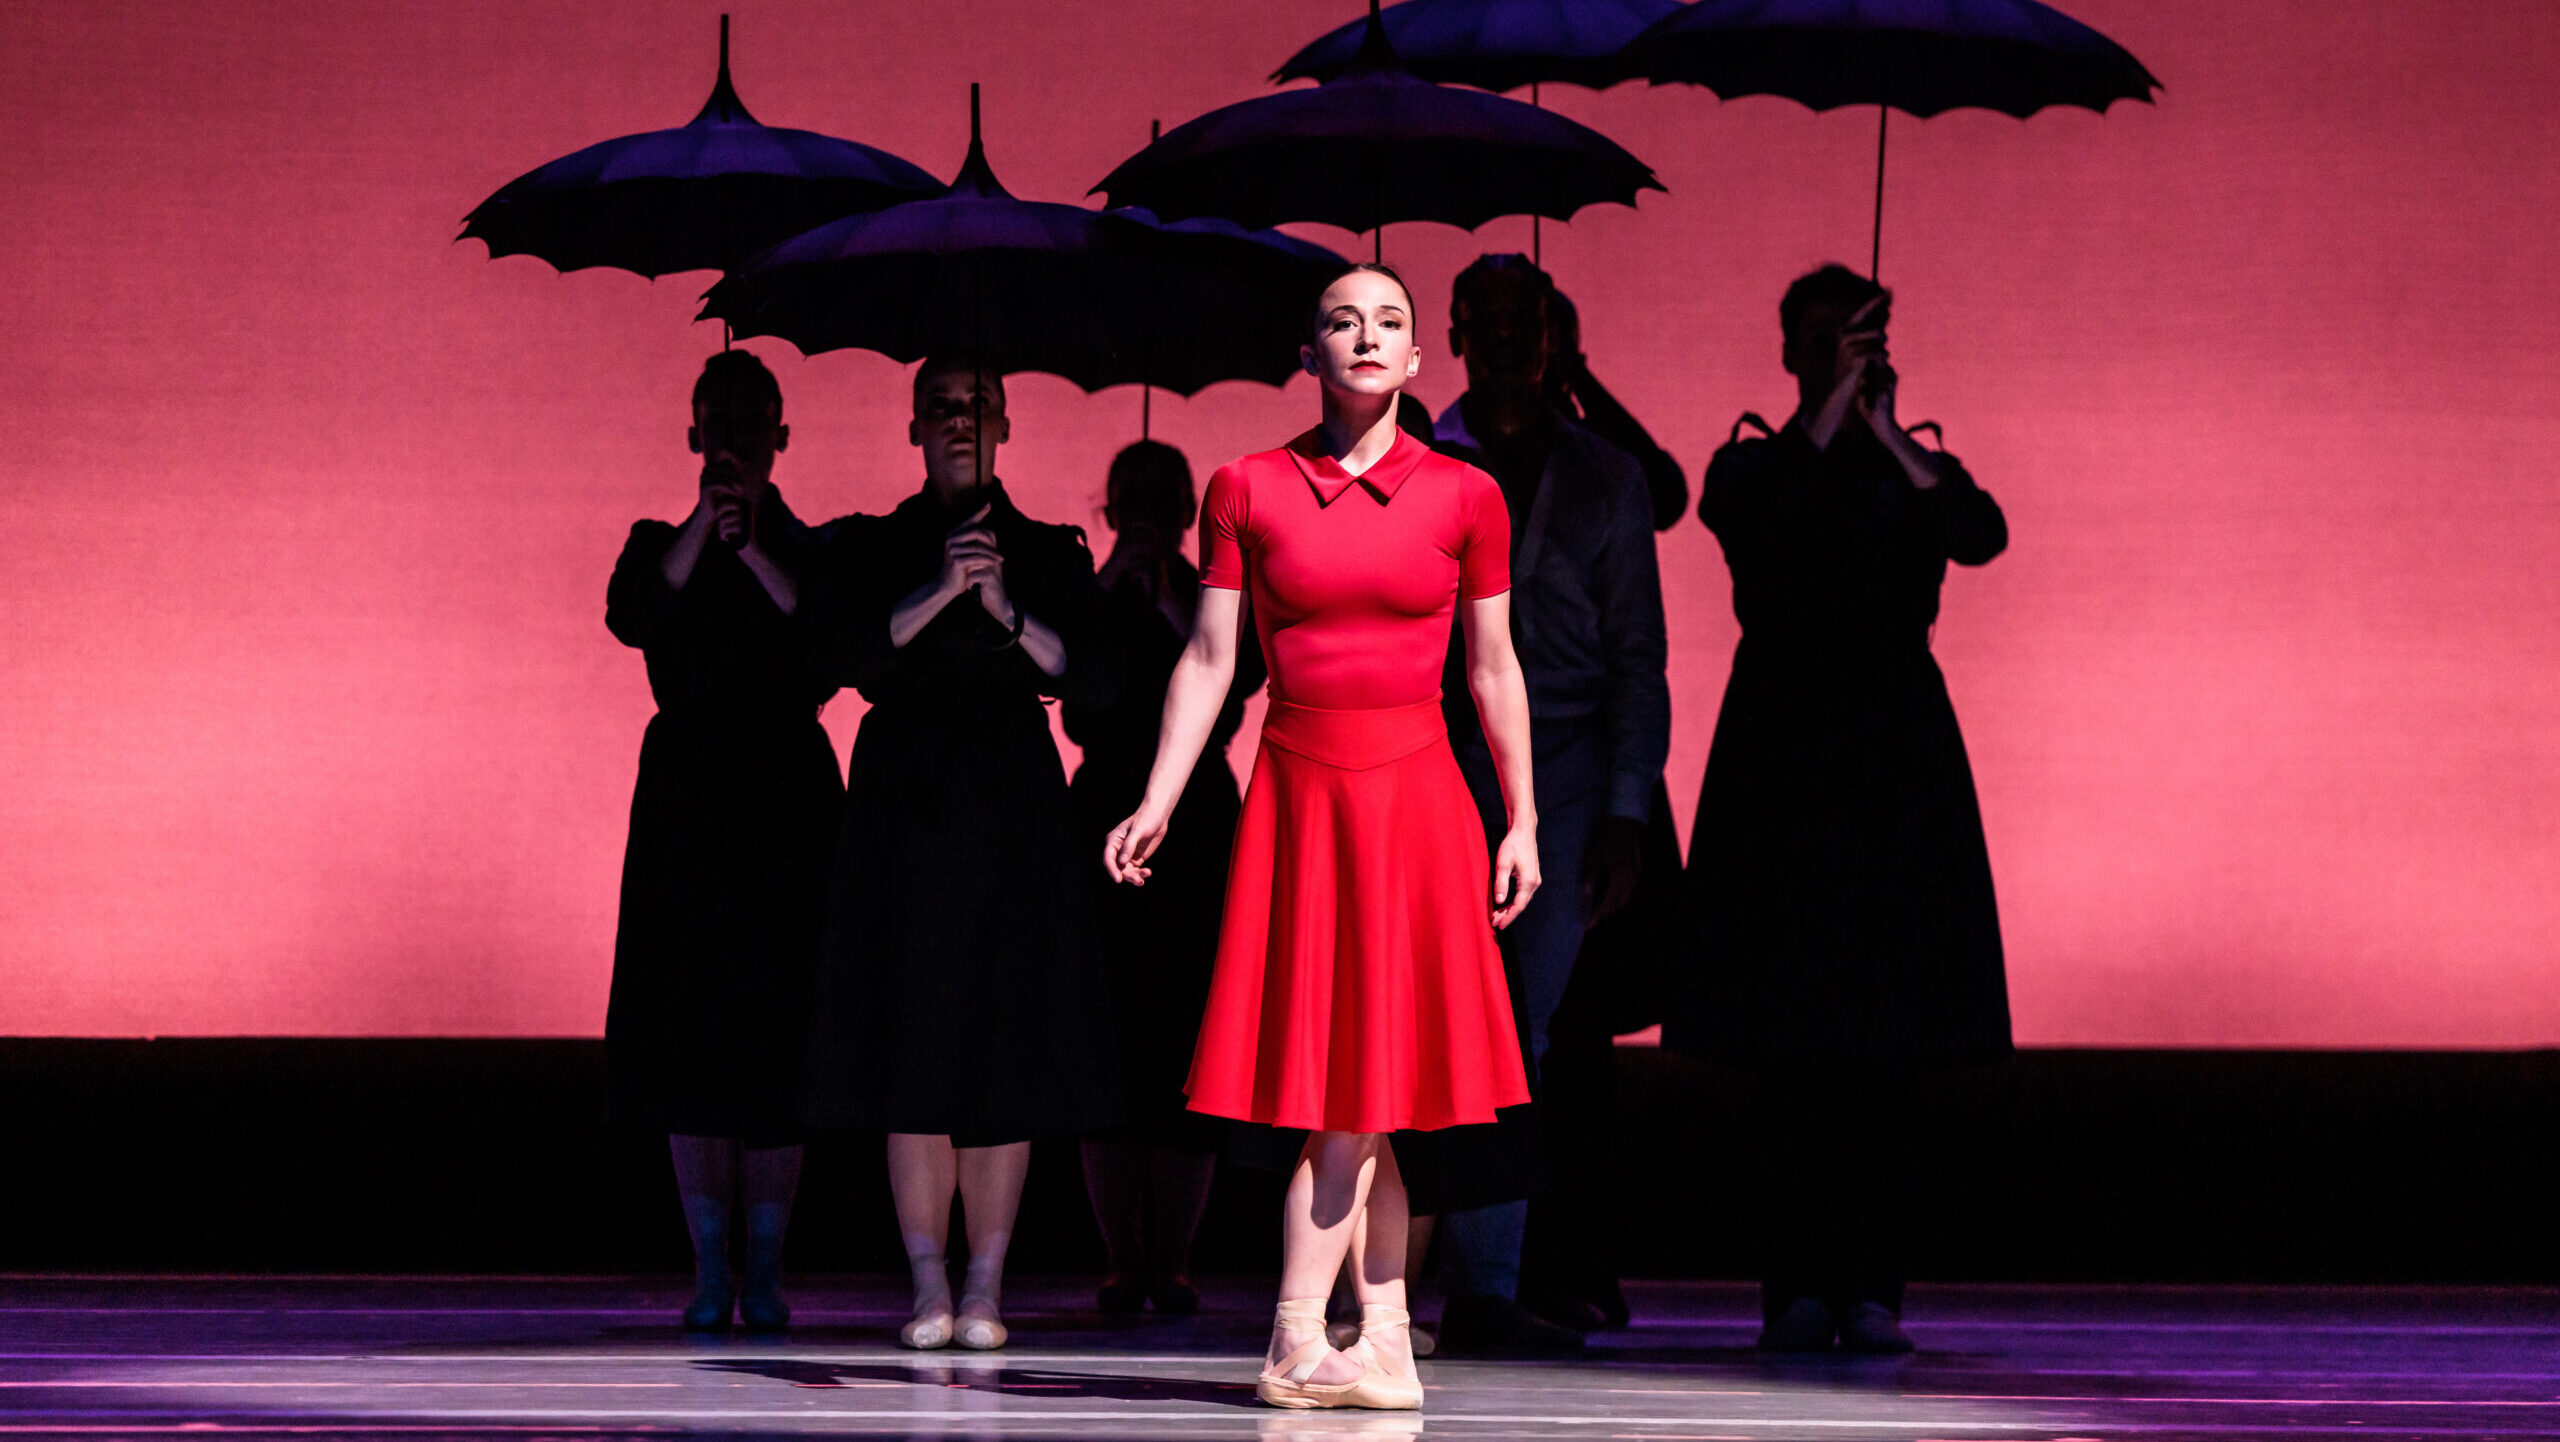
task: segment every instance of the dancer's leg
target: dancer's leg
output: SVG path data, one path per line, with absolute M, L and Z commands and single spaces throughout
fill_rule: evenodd
M 736 1196 L 738 1141 L 733 1138 L 670 1134 L 670 1154 L 696 1262 L 697 1293 L 682 1313 L 685 1326 L 696 1329 L 727 1326 L 731 1316 L 732 1288 L 728 1253 L 729 1223 Z
M 901 1340 L 911 1347 L 938 1348 L 951 1340 L 954 1326 L 946 1257 L 950 1215 L 957 1174 L 954 1149 L 948 1136 L 890 1133 L 887 1139 L 887 1158 L 895 1208 L 914 1287 L 914 1306 L 910 1321 L 901 1331 Z
M 1085 1139 L 1080 1148 L 1088 1198 L 1106 1249 L 1108 1276 L 1100 1291 L 1100 1305 L 1105 1312 L 1138 1311 L 1144 1299 L 1143 1275 L 1148 1269 L 1147 1231 L 1144 1225 L 1149 1177 L 1149 1152 L 1139 1143 L 1123 1140 Z
M 959 1309 L 959 1340 L 966 1346 L 983 1349 L 1002 1345 L 1006 1337 L 1000 1313 L 1003 1266 L 1028 1169 L 1031 1149 L 1027 1141 L 996 1146 L 960 1148 L 957 1152 L 958 1181 L 970 1253 Z
M 1429 1254 L 1437 1219 L 1435 1215 L 1415 1215 L 1410 1219 L 1406 1252 L 1405 1275 L 1409 1296 L 1418 1288 Z
M 1406 1193 L 1392 1146 L 1380 1146 L 1377 1151 L 1373 1173 L 1353 1239 L 1353 1281 L 1358 1300 L 1365 1305 L 1406 1306 L 1406 1267 L 1411 1221 Z
M 1211 1150 L 1158 1146 L 1149 1151 L 1149 1195 L 1146 1265 L 1151 1290 L 1159 1312 L 1186 1314 L 1197 1309 L 1199 1297 L 1185 1276 L 1190 1250 L 1205 1209 L 1215 1175 L 1217 1155 Z
M 1364 1207 L 1353 1238 L 1353 1283 L 1363 1310 L 1363 1335 L 1381 1370 L 1393 1379 L 1420 1387 L 1408 1329 L 1407 1250 L 1412 1228 L 1408 1200 L 1392 1146 L 1381 1145 Z M 1386 1319 L 1373 1309 L 1392 1309 Z
M 1319 1309 L 1347 1255 L 1365 1207 L 1378 1154 L 1386 1149 L 1380 1136 L 1320 1131 L 1309 1136 L 1284 1196 L 1281 1302 L 1314 1300 L 1318 1324 L 1303 1329 L 1275 1324 L 1266 1363 L 1274 1366 L 1307 1342 L 1322 1340 Z M 1318 1361 L 1311 1373 L 1293 1380 L 1323 1384 L 1352 1383 L 1363 1373 L 1357 1362 L 1341 1353 L 1329 1353 Z
M 800 1145 L 764 1148 L 741 1147 L 740 1179 L 747 1229 L 747 1255 L 740 1304 L 741 1317 L 751 1328 L 768 1329 L 786 1325 L 791 1313 L 779 1287 L 780 1261 L 804 1155 Z
M 1420 1293 L 1420 1288 L 1431 1251 L 1437 1220 L 1436 1215 L 1413 1215 L 1408 1225 L 1405 1270 L 1409 1308 Z M 1434 1355 L 1437 1340 L 1428 1331 L 1411 1331 L 1408 1340 L 1416 1356 Z

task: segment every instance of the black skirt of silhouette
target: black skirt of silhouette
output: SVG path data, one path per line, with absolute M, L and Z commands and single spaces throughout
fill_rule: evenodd
M 1954 1065 L 2006 1055 L 2012 1047 L 2001 942 L 1983 830 L 1964 742 L 1930 643 L 1947 562 L 1982 565 L 2006 547 L 2001 510 L 1950 457 L 1940 485 L 1920 491 L 1870 433 L 1845 431 L 1826 454 L 1793 425 L 1773 437 L 1736 441 L 1717 453 L 1704 481 L 1700 514 L 1724 547 L 1742 631 L 1701 791 L 1686 879 L 1699 957 L 1666 1039 L 1675 1046 L 1750 1067 L 1852 1059 L 1867 1065 Z
M 1065 675 L 1049 678 L 970 595 L 954 600 L 902 648 L 889 644 L 890 611 L 938 572 L 947 533 L 964 519 L 924 491 L 884 516 L 852 516 L 834 524 L 814 590 L 813 626 L 829 677 L 856 687 L 870 704 L 852 750 L 846 816 L 834 857 L 809 1049 L 809 1119 L 817 1126 L 951 1136 L 961 1146 L 985 1146 L 1092 1130 L 1121 1121 L 1121 1093 L 1108 990 L 1095 930 L 1089 872 L 1101 863 L 1074 819 L 1043 696 L 1106 702 L 1119 671 L 1082 531 L 1030 521 L 995 487 L 986 494 L 1012 602 L 1058 634 L 1068 655 Z
M 844 789 L 817 710 L 836 689 L 811 667 L 800 624 L 783 614 L 733 550 L 708 543 L 682 592 L 668 587 L 660 563 L 678 531 L 661 521 L 635 524 L 608 586 L 607 624 L 616 638 L 643 651 L 658 711 L 645 732 L 631 814 L 606 1032 L 611 1104 L 616 1119 L 655 1131 L 779 1142 L 797 1137 L 806 1005 L 824 895 L 826 858 L 839 823 Z M 757 523 L 784 555 L 806 557 L 814 539 L 775 499 Z
M 1248 636 L 1240 646 L 1236 675 L 1206 747 L 1176 808 L 1167 837 L 1150 862 L 1152 876 L 1144 888 L 1115 883 L 1098 865 L 1109 831 L 1137 808 L 1155 757 L 1166 690 L 1187 639 L 1135 578 L 1124 578 L 1108 592 L 1107 613 L 1124 666 L 1122 686 L 1105 705 L 1069 702 L 1062 708 L 1066 732 L 1084 752 L 1071 787 L 1081 854 L 1096 862 L 1088 869 L 1108 972 L 1130 1140 L 1214 1151 L 1221 1143 L 1225 1122 L 1188 1111 L 1184 1090 L 1204 1010 L 1220 924 L 1240 796 L 1224 753 L 1241 724 L 1244 701 L 1265 679 L 1259 645 Z M 1175 583 L 1196 596 L 1197 576 L 1186 563 L 1179 563 Z

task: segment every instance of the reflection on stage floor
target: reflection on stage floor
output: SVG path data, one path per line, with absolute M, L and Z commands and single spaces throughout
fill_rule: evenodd
M 1568 1438 L 1600 1442 L 1701 1442 L 1705 1439 L 2086 1439 L 2560 1437 L 2560 1292 L 2494 1290 L 1917 1287 L 1908 1311 L 1921 1351 L 1913 1358 L 1768 1360 L 1751 1350 L 1757 1311 L 1747 1287 L 1667 1282 L 1630 1288 L 1638 1321 L 1571 1361 L 1429 1360 L 1424 1414 L 1281 1413 L 1257 1404 L 1250 1387 L 1268 1303 L 1254 1284 L 1212 1285 L 1201 1317 L 1104 1319 L 1089 1309 L 1090 1287 L 1030 1279 L 1011 1287 L 1012 1344 L 999 1354 L 905 1353 L 890 1340 L 903 1300 L 886 1282 L 803 1278 L 793 1290 L 799 1321 L 786 1336 L 685 1337 L 672 1324 L 685 1292 L 675 1282 L 598 1279 L 150 1279 L 0 1278 L 0 1434 L 97 1437 L 219 1433 L 402 1438 L 665 1436 L 1175 1439 Z

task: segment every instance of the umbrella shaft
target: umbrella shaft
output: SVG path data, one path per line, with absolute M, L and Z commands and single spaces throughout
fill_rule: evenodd
M 1880 284 L 1880 263 L 1881 229 L 1884 194 L 1887 130 L 1891 108 L 1889 104 L 1879 104 L 1878 147 L 1871 247 L 1870 281 Z

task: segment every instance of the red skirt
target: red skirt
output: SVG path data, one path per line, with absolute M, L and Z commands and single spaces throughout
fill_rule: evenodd
M 1528 1088 L 1504 971 L 1489 919 L 1491 874 L 1479 815 L 1450 750 L 1438 701 L 1352 712 L 1270 703 L 1235 842 L 1210 994 L 1186 1090 L 1191 1110 L 1293 1128 L 1370 1133 L 1492 1122 L 1496 1108 L 1527 1102 Z

